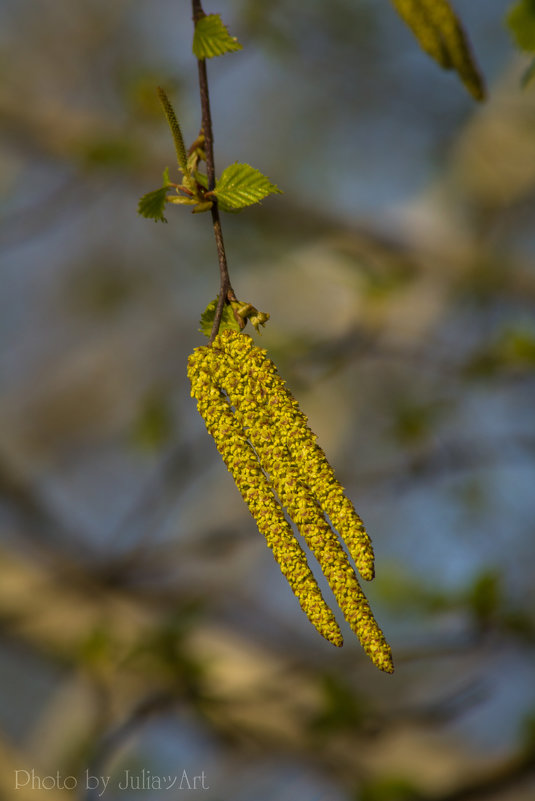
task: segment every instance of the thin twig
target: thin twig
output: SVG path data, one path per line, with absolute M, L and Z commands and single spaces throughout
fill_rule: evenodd
M 209 342 L 211 345 L 218 332 L 222 317 L 225 303 L 236 298 L 230 282 L 217 200 L 214 199 L 211 210 L 212 220 L 218 255 L 220 274 L 220 287 L 215 315 Z M 198 59 L 198 66 L 200 97 L 202 114 L 202 129 L 205 139 L 205 146 L 208 186 L 209 191 L 213 191 L 215 184 L 215 167 L 213 147 L 213 134 L 206 64 L 205 59 Z M 192 7 L 194 24 L 205 15 L 200 0 L 192 0 Z

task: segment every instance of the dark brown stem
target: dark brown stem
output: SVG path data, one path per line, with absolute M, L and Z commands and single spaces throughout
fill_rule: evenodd
M 217 249 L 220 274 L 220 287 L 215 315 L 209 342 L 211 345 L 218 332 L 222 317 L 225 304 L 231 300 L 237 300 L 230 282 L 217 200 L 214 199 L 211 211 L 214 233 Z M 213 135 L 206 65 L 205 59 L 198 59 L 198 67 L 199 83 L 202 117 L 202 131 L 204 135 L 208 184 L 208 190 L 212 191 L 215 186 L 215 166 L 213 148 Z M 205 15 L 200 0 L 192 0 L 193 21 L 195 23 Z

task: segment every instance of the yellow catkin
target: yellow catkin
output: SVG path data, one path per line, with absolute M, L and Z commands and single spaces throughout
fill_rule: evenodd
M 341 646 L 343 642 L 342 634 L 332 612 L 324 600 L 315 578 L 307 563 L 306 556 L 296 539 L 246 437 L 219 388 L 215 386 L 212 379 L 213 361 L 213 350 L 199 347 L 189 359 L 188 372 L 192 387 L 192 395 L 197 399 L 199 411 L 242 496 L 289 584 L 306 615 L 319 632 L 334 645 Z
M 234 337 L 221 337 L 218 343 L 227 357 L 225 370 L 221 361 L 219 369 L 220 380 L 223 376 L 228 386 L 237 386 L 242 394 L 246 392 L 254 399 L 249 412 L 251 418 L 243 420 L 245 425 L 254 424 L 255 416 L 262 410 L 267 414 L 281 441 L 287 448 L 301 475 L 301 480 L 309 486 L 311 492 L 345 543 L 362 577 L 370 581 L 374 575 L 374 555 L 371 541 L 360 518 L 336 478 L 334 472 L 323 451 L 316 443 L 316 435 L 309 429 L 307 418 L 301 411 L 296 400 L 286 387 L 273 362 L 266 357 L 266 352 L 255 346 L 249 337 L 241 336 L 238 340 Z
M 373 577 L 373 551 L 362 522 L 345 496 L 295 399 L 286 388 L 274 365 L 248 336 L 225 330 L 214 340 L 213 347 L 198 348 L 191 357 L 189 370 L 193 394 L 197 399 L 200 412 L 240 490 L 268 543 L 273 549 L 271 532 L 276 526 L 278 551 L 275 555 L 289 581 L 296 582 L 288 550 L 303 552 L 293 536 L 272 490 L 299 530 L 318 562 L 346 619 L 375 665 L 386 672 L 393 672 L 391 650 L 374 618 L 369 605 L 341 543 L 326 519 L 326 514 L 351 546 L 350 552 L 367 578 Z M 306 615 L 325 613 L 314 594 L 314 601 L 298 596 Z M 337 635 L 330 619 L 322 619 L 323 635 L 334 642 Z M 282 522 L 287 526 L 281 539 Z
M 280 461 L 281 448 L 273 436 L 273 428 L 264 426 L 250 431 L 249 436 L 259 456 L 259 460 L 270 476 L 277 494 L 285 508 L 317 560 L 346 619 L 357 636 L 366 652 L 377 667 L 390 673 L 393 669 L 391 652 L 382 632 L 377 624 L 351 565 L 344 550 L 300 476 L 299 472 L 291 462 Z
M 249 436 L 264 468 L 271 478 L 275 491 L 316 558 L 327 580 L 344 615 L 374 663 L 383 670 L 390 670 L 392 666 L 391 652 L 373 616 L 344 550 L 308 489 L 301 479 L 300 473 L 292 462 L 285 459 L 273 426 L 265 426 L 249 429 Z
M 452 66 L 457 72 L 466 87 L 476 100 L 482 100 L 485 96 L 485 89 L 482 78 L 474 61 L 467 38 L 458 17 L 447 0 L 421 0 L 434 25 L 440 31 L 451 61 Z
M 472 54 L 468 40 L 460 21 L 448 0 L 390 0 L 395 8 L 417 38 L 423 50 L 436 60 L 443 68 L 456 70 L 464 85 L 476 100 L 483 100 L 485 96 L 485 86 Z
M 399 14 L 414 34 L 420 44 L 421 48 L 439 63 L 444 69 L 451 69 L 453 65 L 448 50 L 438 29 L 430 16 L 426 7 L 422 0 L 391 0 Z

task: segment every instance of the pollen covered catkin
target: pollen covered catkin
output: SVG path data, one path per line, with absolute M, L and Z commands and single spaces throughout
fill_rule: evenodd
M 291 461 L 279 462 L 279 449 L 272 439 L 273 428 L 264 428 L 250 432 L 251 440 L 261 463 L 270 476 L 277 494 L 317 561 L 345 617 L 371 659 L 383 670 L 391 666 L 391 653 L 382 633 L 375 620 L 349 560 L 338 539 L 327 522 L 320 508 L 301 479 L 299 472 Z
M 304 611 L 318 630 L 334 644 L 342 645 L 342 637 L 332 613 L 324 600 L 304 554 L 282 512 L 284 507 L 317 560 L 346 619 L 374 664 L 386 672 L 393 672 L 391 651 L 375 619 L 348 558 L 333 528 L 337 529 L 362 575 L 368 579 L 373 578 L 373 552 L 369 538 L 360 519 L 336 479 L 334 473 L 298 405 L 264 351 L 256 347 L 249 336 L 225 330 L 215 338 L 213 345 L 196 349 L 189 359 L 188 372 L 199 411 L 242 495 Z
M 276 430 L 280 445 L 285 446 L 290 455 L 286 457 L 286 463 L 290 458 L 299 470 L 301 481 L 305 483 L 336 531 L 341 535 L 360 574 L 366 581 L 374 578 L 374 555 L 372 545 L 363 523 L 335 476 L 334 472 L 323 451 L 316 442 L 316 436 L 309 427 L 307 419 L 300 409 L 296 400 L 286 387 L 273 362 L 266 357 L 266 352 L 255 346 L 250 337 L 242 336 L 237 340 L 233 338 L 223 339 L 220 344 L 227 359 L 218 362 L 218 378 L 224 385 L 225 391 L 237 401 L 236 409 L 245 426 L 253 429 L 261 423 Z
M 242 496 L 289 584 L 306 615 L 319 632 L 334 645 L 342 646 L 343 639 L 334 615 L 326 603 L 301 547 L 295 538 L 291 529 L 251 446 L 220 390 L 213 383 L 211 372 L 213 351 L 206 349 L 198 349 L 190 358 L 188 372 L 192 386 L 192 395 L 198 400 L 198 409 L 218 449 Z M 198 351 L 209 351 L 200 355 Z

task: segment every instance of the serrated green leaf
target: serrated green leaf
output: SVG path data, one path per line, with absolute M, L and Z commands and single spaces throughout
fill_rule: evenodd
M 508 13 L 506 18 L 507 24 L 513 36 L 518 47 L 523 50 L 530 52 L 535 52 L 535 0 L 521 0 L 512 6 Z
M 168 187 L 171 186 L 168 166 L 163 172 L 163 186 L 157 190 L 148 193 L 141 197 L 138 203 L 138 213 L 142 216 L 157 221 L 168 222 L 163 213 L 165 207 Z
M 199 331 L 208 337 L 211 335 L 218 300 L 217 298 L 210 302 L 201 316 Z M 232 309 L 230 305 L 225 304 L 223 308 L 223 314 L 219 330 L 231 330 L 239 332 L 240 328 L 239 324 L 235 317 Z
M 232 37 L 223 23 L 219 14 L 212 14 L 201 17 L 196 23 L 193 40 L 193 52 L 198 59 L 204 59 L 224 55 L 225 53 L 234 52 L 242 49 L 242 45 L 238 41 L 236 37 Z
M 270 180 L 259 171 L 247 164 L 235 163 L 226 168 L 216 183 L 214 193 L 217 198 L 219 207 L 224 211 L 236 211 L 258 202 L 268 195 L 283 192 L 276 185 L 272 184 Z
M 476 100 L 483 100 L 485 96 L 484 83 L 470 49 L 470 45 L 461 23 L 448 0 L 391 0 L 393 5 L 414 34 L 423 50 L 438 62 L 443 68 L 455 70 L 468 90 Z
M 138 213 L 142 216 L 157 221 L 168 222 L 163 213 L 166 203 L 167 187 L 164 186 L 159 189 L 148 193 L 141 197 L 138 204 Z

